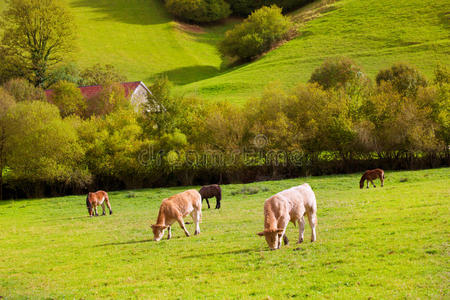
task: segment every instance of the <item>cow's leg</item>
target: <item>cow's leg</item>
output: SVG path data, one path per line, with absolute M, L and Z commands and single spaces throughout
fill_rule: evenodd
M 216 195 L 215 199 L 216 197 L 216 205 L 215 209 L 220 209 L 220 197 L 219 199 Z
M 198 235 L 200 233 L 200 229 L 199 224 L 201 220 L 201 210 L 197 209 L 199 210 L 194 210 L 191 214 L 192 217 L 196 228 L 195 231 L 194 235 Z
M 105 212 L 105 204 L 103 201 L 101 205 L 102 207 L 102 215 L 103 215 L 107 214 Z
M 376 188 L 375 183 L 374 185 L 373 180 L 370 180 L 370 181 L 374 188 Z
M 95 217 L 96 216 L 98 216 L 97 205 L 96 203 L 94 206 Z
M 183 229 L 186 236 L 189 237 L 190 235 L 185 226 L 183 218 L 180 215 L 177 219 L 177 221 L 182 229 Z
M 208 209 L 210 209 L 210 204 L 208 198 L 205 198 L 206 202 L 208 206 Z
M 309 213 L 308 216 L 309 223 L 311 228 L 311 242 L 314 242 L 316 239 L 316 233 L 315 229 L 317 222 L 317 218 L 316 213 Z
M 299 238 L 298 242 L 299 244 L 303 242 L 304 238 L 305 221 L 303 216 L 298 220 L 299 228 Z
M 284 234 L 283 239 L 284 245 L 288 245 L 289 243 L 289 241 L 286 235 L 287 234 Z
M 381 185 L 382 188 L 384 184 L 384 180 L 383 177 L 380 177 Z
M 168 239 L 167 237 L 168 240 L 171 239 L 172 234 L 171 231 L 171 226 L 169 226 L 168 229 Z

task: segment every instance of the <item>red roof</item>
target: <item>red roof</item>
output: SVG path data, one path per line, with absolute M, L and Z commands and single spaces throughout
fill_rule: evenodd
M 79 88 L 83 96 L 87 99 L 89 99 L 95 96 L 102 90 L 102 86 L 100 85 L 94 85 L 90 86 L 80 86 Z M 130 97 L 138 86 L 139 86 L 141 82 L 139 81 L 135 81 L 137 82 L 127 82 L 121 83 L 124 89 L 125 93 L 125 97 Z M 51 89 L 49 90 L 45 90 L 46 96 L 48 100 L 53 94 L 53 90 Z

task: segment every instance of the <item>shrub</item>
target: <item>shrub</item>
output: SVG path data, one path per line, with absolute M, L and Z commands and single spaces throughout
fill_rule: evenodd
M 299 7 L 314 1 L 312 0 L 227 0 L 228 4 L 229 3 L 234 14 L 243 16 L 247 16 L 255 10 L 265 6 L 273 5 L 274 4 L 280 7 L 285 11 L 291 10 L 293 8 Z
M 44 91 L 40 88 L 36 87 L 29 82 L 25 79 L 21 78 L 15 78 L 17 79 L 12 79 L 5 83 L 3 86 L 6 91 L 15 98 L 17 102 L 29 100 L 27 101 L 38 100 L 44 100 L 46 99 Z
M 390 83 L 400 94 L 408 96 L 416 95 L 418 88 L 422 86 L 423 87 L 427 85 L 425 77 L 414 67 L 404 63 L 396 63 L 388 69 L 382 70 L 377 74 L 376 79 L 377 84 L 380 85 L 382 81 Z
M 71 62 L 73 63 L 63 64 L 56 68 L 50 73 L 48 81 L 48 86 L 50 86 L 62 80 L 70 82 L 77 84 L 83 84 L 83 80 L 81 76 L 81 73 L 77 65 L 78 64 Z
M 14 129 L 10 138 L 11 148 L 14 149 L 10 154 L 8 161 L 8 165 L 12 170 L 10 176 L 12 179 L 27 180 L 33 182 L 45 181 L 50 182 L 62 182 L 71 183 L 76 172 L 82 175 L 84 179 L 80 181 L 88 180 L 89 177 L 80 163 L 83 157 L 84 152 L 79 143 L 77 135 L 75 130 L 68 121 L 61 119 L 58 109 L 53 105 L 45 102 L 37 101 L 28 101 L 17 104 L 8 116 L 9 121 Z
M 287 37 L 288 33 L 292 27 L 292 22 L 286 17 L 282 15 L 281 8 L 274 5 L 270 7 L 264 7 L 254 12 L 246 19 L 242 23 L 237 25 L 232 29 L 226 32 L 224 40 L 219 45 L 219 50 L 224 56 L 237 57 L 241 59 L 250 59 L 268 50 L 277 42 L 282 40 Z
M 125 96 L 125 91 L 122 85 L 118 83 L 110 83 L 102 85 L 102 89 L 96 96 L 89 99 L 87 105 L 87 115 L 106 115 L 120 108 L 127 108 L 130 106 L 130 102 Z
M 57 106 L 60 110 L 61 116 L 65 117 L 72 114 L 76 114 L 82 116 L 86 108 L 86 101 L 77 85 L 71 82 L 65 81 L 60 81 L 52 86 L 53 90 L 53 94 L 51 98 L 51 102 Z
M 343 57 L 327 59 L 322 65 L 314 70 L 309 81 L 309 82 L 313 83 L 317 83 L 322 86 L 325 90 L 333 88 L 344 87 L 350 84 L 357 82 L 359 78 L 365 77 L 361 71 L 360 67 L 355 64 L 351 59 Z
M 183 20 L 202 23 L 203 22 L 210 22 L 222 19 L 228 17 L 231 13 L 230 7 L 228 3 L 223 0 L 166 0 L 166 7 L 170 13 Z
M 126 77 L 119 72 L 113 65 L 107 65 L 96 64 L 91 67 L 87 68 L 81 73 L 82 81 L 79 85 L 102 85 L 126 81 Z

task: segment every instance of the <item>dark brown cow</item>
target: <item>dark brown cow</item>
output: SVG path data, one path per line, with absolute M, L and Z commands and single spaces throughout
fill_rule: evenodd
M 201 193 L 202 201 L 205 199 L 209 210 L 210 206 L 208 199 L 214 197 L 216 198 L 216 209 L 220 209 L 221 206 L 220 203 L 222 197 L 221 194 L 221 189 L 219 185 L 215 184 L 211 185 L 203 186 L 199 191 L 200 195 Z
M 367 170 L 362 176 L 360 182 L 360 186 L 361 190 L 364 186 L 364 183 L 367 179 L 367 188 L 369 188 L 369 180 L 371 182 L 374 188 L 376 187 L 372 180 L 379 178 L 381 182 L 381 187 L 383 187 L 384 183 L 384 172 L 382 169 L 376 168 L 378 169 L 371 170 Z

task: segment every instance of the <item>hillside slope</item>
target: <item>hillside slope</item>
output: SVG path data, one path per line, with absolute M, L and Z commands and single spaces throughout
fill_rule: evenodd
M 185 93 L 195 93 L 209 99 L 228 99 L 241 102 L 252 95 L 258 94 L 268 82 L 276 80 L 289 87 L 299 82 L 304 82 L 308 80 L 312 71 L 328 57 L 339 56 L 347 56 L 353 58 L 373 79 L 378 70 L 400 60 L 414 64 L 428 76 L 432 76 L 433 70 L 438 62 L 449 62 L 450 54 L 450 17 L 449 13 L 450 1 L 446 0 L 423 1 L 419 0 L 343 0 L 335 3 L 335 9 L 308 23 L 300 31 L 299 37 L 287 43 L 255 62 L 234 69 L 213 78 L 190 84 L 179 89 Z
M 373 78 L 379 69 L 387 67 L 394 62 L 403 61 L 413 63 L 430 78 L 437 62 L 448 62 L 450 57 L 450 18 L 449 14 L 450 0 L 396 0 L 342 0 L 335 3 L 333 9 L 303 26 L 298 37 L 276 49 L 254 62 L 229 69 L 221 69 L 222 60 L 215 46 L 236 20 L 204 28 L 177 24 L 167 13 L 161 0 L 95 0 L 62 0 L 67 2 L 75 17 L 78 25 L 78 50 L 73 58 L 83 67 L 99 62 L 113 64 L 131 80 L 142 80 L 149 84 L 158 74 L 166 73 L 175 84 L 175 93 L 199 96 L 207 100 L 225 99 L 241 103 L 255 95 L 259 95 L 267 83 L 278 79 L 287 88 L 299 82 L 306 82 L 314 68 L 321 64 L 324 59 L 335 56 L 350 56 Z M 0 11 L 5 5 L 5 0 L 0 0 Z
M 75 18 L 78 38 L 76 51 L 73 59 L 83 67 L 98 63 L 114 65 L 131 80 L 141 80 L 148 83 L 158 74 L 168 72 L 172 79 L 178 84 L 184 84 L 213 76 L 217 73 L 221 63 L 221 59 L 215 47 L 217 37 L 222 35 L 229 25 L 224 25 L 213 27 L 197 32 L 200 28 L 180 27 L 165 10 L 162 0 L 117 0 L 113 1 L 103 0 L 90 1 L 86 0 L 61 0 L 67 3 Z M 5 0 L 0 0 L 0 12 L 6 7 Z

